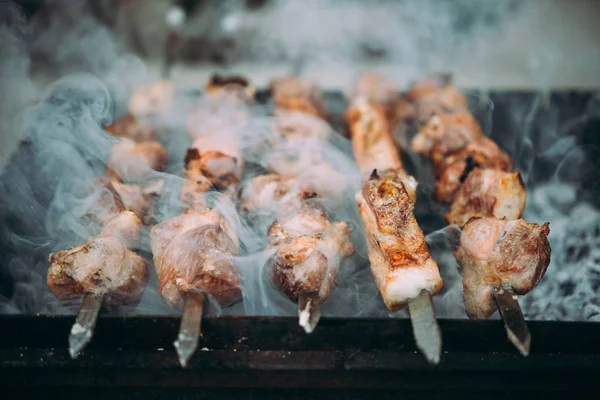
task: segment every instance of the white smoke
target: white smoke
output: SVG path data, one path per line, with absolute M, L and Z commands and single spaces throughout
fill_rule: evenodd
M 12 93 L 0 100 L 1 149 L 5 163 L 1 188 L 2 240 L 6 239 L 9 258 L 0 258 L 0 280 L 12 280 L 10 291 L 0 282 L 1 293 L 11 293 L 7 299 L 0 298 L 0 312 L 31 312 L 54 313 L 74 312 L 75 305 L 58 303 L 47 289 L 45 279 L 48 252 L 83 243 L 93 232 L 80 213 L 91 180 L 101 174 L 114 140 L 101 127 L 123 112 L 129 92 L 139 84 L 153 78 L 146 66 L 107 28 L 91 17 L 84 2 L 53 1 L 48 2 L 56 9 L 48 20 L 36 20 L 29 25 L 14 8 L 7 9 L 0 31 L 0 93 Z M 277 2 L 261 12 L 242 14 L 235 6 L 236 17 L 225 24 L 226 30 L 249 31 L 247 51 L 263 61 L 282 58 L 295 63 L 330 67 L 351 79 L 358 71 L 352 61 L 369 58 L 412 67 L 409 75 L 438 69 L 461 48 L 462 35 L 482 37 L 498 28 L 523 5 L 512 2 L 476 2 L 477 7 L 469 7 L 468 2 L 369 2 L 368 19 L 362 15 L 366 6 L 352 1 L 335 3 L 314 0 L 307 2 Z M 492 126 L 491 134 L 513 157 L 527 184 L 529 199 L 524 217 L 532 222 L 551 222 L 552 263 L 539 287 L 521 300 L 527 317 L 538 319 L 594 320 L 600 318 L 600 305 L 597 300 L 600 283 L 600 214 L 595 206 L 581 201 L 581 173 L 593 174 L 590 152 L 584 150 L 573 127 L 586 123 L 585 117 L 593 114 L 597 104 L 564 122 L 559 109 L 541 95 L 501 108 L 510 111 L 503 126 Z M 291 146 L 271 141 L 276 134 L 263 108 L 257 107 L 249 123 L 235 126 L 204 124 L 215 135 L 239 137 L 248 163 L 246 179 L 292 156 L 309 156 L 296 173 L 300 179 L 340 195 L 326 197 L 322 202 L 334 219 L 351 223 L 357 253 L 343 263 L 335 291 L 323 305 L 323 316 L 388 316 L 368 269 L 360 219 L 352 196 L 360 183 L 348 141 L 335 133 L 331 142 L 300 141 Z M 242 240 L 242 254 L 237 262 L 244 282 L 244 303 L 218 312 L 227 314 L 296 315 L 295 305 L 271 285 L 265 265 L 267 260 L 265 223 L 253 221 L 229 207 L 226 214 Z M 438 261 L 446 286 L 434 300 L 439 317 L 465 318 L 461 282 L 449 244 L 457 233 L 443 226 L 443 208 L 431 204 L 431 174 L 423 173 L 416 213 L 424 228 L 433 257 Z M 192 141 L 186 130 L 186 117 L 197 99 L 189 93 L 203 82 L 189 82 L 189 87 L 178 90 L 176 112 L 158 123 L 168 130 L 162 138 L 169 152 L 169 171 L 155 176 L 165 180 L 165 188 L 152 217 L 161 222 L 180 213 L 182 206 L 180 198 L 182 159 Z M 552 46 L 535 53 L 529 63 L 540 87 L 547 90 L 555 74 Z M 154 273 L 140 305 L 129 313 L 165 314 L 174 312 L 160 298 Z M 332 166 L 331 175 L 319 173 L 318 160 Z M 26 139 L 8 163 L 8 155 L 22 138 Z M 320 82 L 326 84 L 328 76 L 321 76 Z M 486 21 L 497 21 L 490 29 Z M 150 251 L 147 241 L 141 250 Z

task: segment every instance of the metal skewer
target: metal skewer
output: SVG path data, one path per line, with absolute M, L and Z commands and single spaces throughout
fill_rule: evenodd
M 494 297 L 500 314 L 504 322 L 508 338 L 515 346 L 523 356 L 527 356 L 530 350 L 531 336 L 519 304 L 517 300 L 517 296 L 510 286 L 504 285 L 502 286 L 493 288 Z
M 76 358 L 92 339 L 98 315 L 103 302 L 103 296 L 98 296 L 87 292 L 84 297 L 80 310 L 77 316 L 75 324 L 72 327 L 69 337 L 69 352 L 72 358 Z
M 178 337 L 174 344 L 179 357 L 180 365 L 185 368 L 189 360 L 196 350 L 198 345 L 199 339 L 202 335 L 201 325 L 204 309 L 205 293 L 188 292 L 185 296 L 185 302 Z
M 316 327 L 320 319 L 320 299 L 317 293 L 300 293 L 298 299 L 299 325 L 304 329 L 307 334 L 312 333 Z
M 439 363 L 441 356 L 442 339 L 441 338 L 441 331 L 435 317 L 435 313 L 429 292 L 423 289 L 417 297 L 409 301 L 408 306 L 415 340 L 417 347 L 423 354 L 429 363 L 435 365 Z

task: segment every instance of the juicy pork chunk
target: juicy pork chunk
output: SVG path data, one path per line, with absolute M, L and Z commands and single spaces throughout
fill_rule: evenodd
M 414 105 L 414 120 L 420 125 L 434 114 L 450 113 L 468 110 L 468 100 L 464 95 L 451 84 L 451 77 L 448 75 L 434 75 L 425 78 L 413 84 L 405 94 L 405 99 Z
M 148 141 L 141 143 L 136 143 L 128 139 L 123 138 L 113 147 L 106 166 L 106 175 L 127 182 L 138 181 L 147 177 L 153 170 L 157 171 L 161 171 L 165 168 L 167 160 L 167 154 L 163 145 L 156 141 Z
M 494 169 L 483 169 L 475 168 L 468 176 L 458 191 L 448 213 L 446 215 L 446 220 L 451 224 L 462 226 L 472 217 L 494 216 L 498 218 L 506 217 L 510 220 L 518 219 L 522 214 L 526 201 L 526 192 L 524 184 L 518 171 L 513 173 Z
M 297 302 L 300 295 L 317 294 L 321 301 L 328 297 L 334 285 L 341 260 L 353 254 L 354 248 L 351 239 L 351 227 L 345 222 L 332 222 L 323 207 L 315 201 L 310 201 L 318 195 L 292 178 L 285 179 L 274 173 L 255 177 L 242 191 L 241 198 L 242 205 L 245 210 L 275 210 L 277 218 L 268 231 L 269 247 L 277 249 L 271 261 L 271 271 L 274 283 L 282 289 L 290 299 Z
M 354 249 L 351 239 L 351 227 L 345 222 L 331 222 L 325 210 L 316 203 L 304 203 L 303 207 L 279 218 L 272 226 L 268 234 L 270 245 L 277 250 L 271 264 L 273 280 L 292 301 L 297 301 L 300 294 L 316 293 L 322 300 L 329 296 L 335 283 L 340 261 L 354 253 Z
M 458 112 L 456 113 L 445 113 L 431 117 L 412 140 L 411 147 L 414 152 L 426 155 L 432 159 L 434 165 L 438 165 L 451 155 L 462 150 L 468 145 L 484 135 L 476 119 L 468 112 Z
M 396 84 L 383 76 L 372 72 L 362 74 L 358 79 L 354 91 L 354 97 L 364 97 L 373 102 L 381 105 L 385 110 L 387 120 L 391 129 L 395 131 L 401 123 L 408 122 L 414 113 L 414 105 L 400 95 Z
M 512 171 L 512 161 L 508 155 L 503 151 L 491 140 L 484 136 L 482 136 L 477 139 L 458 152 L 449 156 L 436 165 L 435 171 L 437 180 L 434 195 L 435 201 L 445 203 L 451 203 L 454 198 L 456 193 L 471 171 L 476 167 L 494 169 L 505 171 Z
M 106 223 L 100 234 L 85 244 L 68 250 L 64 250 L 51 254 L 49 258 L 50 266 L 47 276 L 47 282 L 50 289 L 57 298 L 64 301 L 77 299 L 86 293 L 105 296 L 105 304 L 113 306 L 130 305 L 136 305 L 140 301 L 143 290 L 148 280 L 149 274 L 149 267 L 145 260 L 131 250 L 137 242 L 142 223 L 136 214 L 131 211 L 125 211 L 118 214 Z
M 172 307 L 182 308 L 185 294 L 191 292 L 204 292 L 211 296 L 222 305 L 229 305 L 241 299 L 241 281 L 234 264 L 233 258 L 239 254 L 239 244 L 235 235 L 221 215 L 215 210 L 201 212 L 194 212 L 172 218 L 153 227 L 150 234 L 154 262 L 159 280 L 159 292 Z
M 220 94 L 224 92 L 231 93 L 239 93 L 248 99 L 254 98 L 256 91 L 255 87 L 246 79 L 240 76 L 222 76 L 218 74 L 214 74 L 210 79 L 205 86 L 205 91 L 210 94 Z
M 434 295 L 442 288 L 442 281 L 437 264 L 429 253 L 424 235 L 414 216 L 414 203 L 400 177 L 393 170 L 380 177 L 375 170 L 370 179 L 366 181 L 356 198 L 361 216 L 365 226 L 369 258 L 376 283 L 388 309 L 397 310 L 403 307 L 412 299 L 416 298 L 423 289 Z
M 131 114 L 127 114 L 112 122 L 111 124 L 105 127 L 106 131 L 115 136 L 129 139 L 139 143 L 143 142 L 156 140 L 158 136 L 155 130 Z
M 428 95 L 436 93 L 443 89 L 451 86 L 452 78 L 451 74 L 431 74 L 420 79 L 413 83 L 406 92 L 405 96 L 409 101 L 414 102 Z
M 275 79 L 270 86 L 275 107 L 285 109 L 298 111 L 316 116 L 321 118 L 327 120 L 327 114 L 321 92 L 315 84 L 311 82 L 307 82 L 297 78 L 292 77 Z
M 129 112 L 136 116 L 167 115 L 171 113 L 173 106 L 175 95 L 175 87 L 171 81 L 163 80 L 136 88 L 130 96 L 128 104 Z
M 184 173 L 185 182 L 182 189 L 182 201 L 187 205 L 199 210 L 203 210 L 206 207 L 204 193 L 213 188 L 226 194 L 232 196 L 236 195 L 241 178 L 243 166 L 240 163 L 240 159 L 218 150 L 210 150 L 201 154 L 197 147 L 193 147 L 187 150 L 184 162 L 185 162 Z
M 242 207 L 245 211 L 254 210 L 271 210 L 276 211 L 280 209 L 293 209 L 307 199 L 316 197 L 316 193 L 303 189 L 299 183 L 295 180 L 290 178 L 286 179 L 277 174 L 265 174 L 254 177 L 241 191 L 240 198 Z
M 192 138 L 211 138 L 223 131 L 233 129 L 237 126 L 242 126 L 252 120 L 252 111 L 245 97 L 240 98 L 235 92 L 217 92 L 202 98 L 197 106 L 194 107 L 186 118 L 186 127 L 188 132 Z
M 133 211 L 143 222 L 147 223 L 151 222 L 153 217 L 152 209 L 156 196 L 162 193 L 164 181 L 158 180 L 144 185 L 134 184 L 125 184 L 113 179 L 105 177 L 100 177 L 95 180 L 88 195 L 83 201 L 82 207 L 85 215 L 88 219 L 97 223 L 101 226 L 105 224 L 117 214 L 123 211 Z
M 551 249 L 547 237 L 550 231 L 548 222 L 541 225 L 520 220 L 509 221 L 492 217 L 472 218 L 463 228 L 460 240 L 460 247 L 454 253 L 463 273 L 464 300 L 468 316 L 477 319 L 489 318 L 497 310 L 493 295 L 493 287 L 510 286 L 518 295 L 524 295 L 534 288 L 544 275 L 550 262 Z
M 352 133 L 352 141 L 354 157 L 359 166 L 364 179 L 368 178 L 373 170 L 386 171 L 396 171 L 396 175 L 401 179 L 413 203 L 416 198 L 417 181 L 412 176 L 408 175 L 402 166 L 401 160 L 394 144 L 384 110 L 382 106 L 364 98 L 356 98 L 349 107 L 346 117 Z
M 296 111 L 283 109 L 276 109 L 274 114 L 273 123 L 273 129 L 288 140 L 321 140 L 327 142 L 331 139 L 334 133 L 329 124 L 322 119 L 311 115 Z

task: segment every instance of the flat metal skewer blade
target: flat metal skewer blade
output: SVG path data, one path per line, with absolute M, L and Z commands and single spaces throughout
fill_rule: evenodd
M 299 324 L 305 331 L 308 334 L 312 333 L 316 327 L 320 319 L 320 300 L 317 294 L 300 294 L 298 300 Z
M 441 336 L 441 331 L 437 322 L 430 295 L 428 291 L 422 290 L 416 298 L 409 301 L 408 305 L 415 341 L 418 349 L 422 352 L 426 359 L 431 364 L 436 365 L 440 362 L 441 356 L 442 341 Z
M 88 293 L 84 297 L 81 307 L 76 319 L 75 323 L 72 327 L 69 337 L 69 352 L 72 358 L 76 358 L 92 339 L 98 315 L 103 302 L 103 297 Z
M 506 286 L 492 288 L 494 296 L 500 314 L 503 320 L 509 340 L 512 342 L 522 355 L 526 356 L 530 353 L 531 335 L 519 304 L 517 300 L 517 296 L 511 288 Z
M 181 321 L 178 337 L 174 344 L 179 357 L 180 365 L 185 368 L 189 360 L 196 350 L 198 346 L 199 339 L 202 335 L 201 326 L 202 318 L 204 310 L 205 293 L 193 293 L 191 292 L 186 294 L 184 308 Z

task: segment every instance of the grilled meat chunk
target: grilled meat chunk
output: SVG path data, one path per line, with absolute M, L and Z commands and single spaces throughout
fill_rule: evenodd
M 300 140 L 313 139 L 325 141 L 330 141 L 333 135 L 333 131 L 327 122 L 320 118 L 297 111 L 284 109 L 275 109 L 273 121 L 273 129 L 288 140 Z
M 246 124 L 252 120 L 252 111 L 245 96 L 240 96 L 235 92 L 226 92 L 220 91 L 203 97 L 195 107 L 191 110 L 186 119 L 186 128 L 192 138 L 213 138 L 218 135 L 222 131 Z
M 47 282 L 50 289 L 57 298 L 64 301 L 76 299 L 87 293 L 105 296 L 105 304 L 114 306 L 127 305 L 136 305 L 140 300 L 149 276 L 149 267 L 145 260 L 131 250 L 137 242 L 142 223 L 136 214 L 130 211 L 125 211 L 118 214 L 112 219 L 106 223 L 100 234 L 85 244 L 68 250 L 64 250 L 51 254 L 49 258 L 50 266 L 47 276 Z
M 279 174 L 264 174 L 252 178 L 250 182 L 242 188 L 240 197 L 242 208 L 247 211 L 252 210 L 272 210 L 277 213 L 280 210 L 293 210 L 303 203 L 304 200 L 315 197 L 317 195 L 308 188 L 303 188 L 295 179 L 291 178 L 284 179 Z
M 420 129 L 418 134 L 413 139 L 411 143 L 411 147 L 414 152 L 426 155 L 432 159 L 434 165 L 438 165 L 449 156 L 462 150 L 468 145 L 484 135 L 476 119 L 468 112 L 458 112 L 456 113 L 445 113 L 431 117 L 425 125 Z
M 129 139 L 139 143 L 143 142 L 156 140 L 158 137 L 157 132 L 149 126 L 131 114 L 127 114 L 112 122 L 111 124 L 105 127 L 105 130 L 112 134 L 112 135 Z
M 408 301 L 418 296 L 421 291 L 425 289 L 433 296 L 442 288 L 442 281 L 437 264 L 430 256 L 424 236 L 414 216 L 414 203 L 400 177 L 391 171 L 381 177 L 375 172 L 364 184 L 362 190 L 356 197 L 360 213 L 365 226 L 370 264 L 378 288 L 388 309 L 397 310 L 406 305 Z
M 186 179 L 182 189 L 182 200 L 186 205 L 199 210 L 203 210 L 206 206 L 204 193 L 213 188 L 226 194 L 231 196 L 235 196 L 237 192 L 242 173 L 242 165 L 240 165 L 240 159 L 217 150 L 209 150 L 201 154 L 197 148 L 193 147 L 186 152 L 185 162 L 184 177 Z
M 405 99 L 413 105 L 413 113 L 412 118 L 418 127 L 424 125 L 433 115 L 446 113 L 463 112 L 468 110 L 468 100 L 464 95 L 451 84 L 451 76 L 446 74 L 429 75 L 421 80 L 414 83 L 405 94 Z
M 133 182 L 141 180 L 149 176 L 152 170 L 161 171 L 165 168 L 167 160 L 167 154 L 163 145 L 155 141 L 148 141 L 141 143 L 136 143 L 128 139 L 123 138 L 113 147 L 106 166 L 106 175 L 127 182 Z
M 238 93 L 244 96 L 248 99 L 254 98 L 256 91 L 255 87 L 246 79 L 240 76 L 224 76 L 217 74 L 213 74 L 205 86 L 206 92 L 210 94 L 220 94 L 224 92 L 231 93 Z
M 330 295 L 335 283 L 340 261 L 354 253 L 354 249 L 351 239 L 351 228 L 346 222 L 330 222 L 326 214 L 315 210 L 307 210 L 287 220 L 278 220 L 271 228 L 269 232 L 269 238 L 271 246 L 276 247 L 277 251 L 272 261 L 272 272 L 273 280 L 291 300 L 297 301 L 300 294 L 317 293 L 320 299 L 324 300 Z
M 276 220 L 271 226 L 268 233 L 269 247 L 277 249 L 271 261 L 271 270 L 274 283 L 282 289 L 291 300 L 297 301 L 300 294 L 317 294 L 321 302 L 329 296 L 334 285 L 341 260 L 355 252 L 351 239 L 351 227 L 345 222 L 332 222 L 324 208 L 311 199 L 318 195 L 292 178 L 285 179 L 275 174 L 268 174 L 253 178 L 249 185 L 243 188 L 241 197 L 242 205 L 246 210 L 275 210 Z
M 154 83 L 137 87 L 130 96 L 128 104 L 129 112 L 136 116 L 168 115 L 172 111 L 175 95 L 175 88 L 172 81 L 162 80 Z
M 403 185 L 414 203 L 416 197 L 417 181 L 411 176 L 407 174 L 402 165 L 400 157 L 393 141 L 383 107 L 365 98 L 357 98 L 352 103 L 346 115 L 352 134 L 352 141 L 354 157 L 359 165 L 363 178 L 366 179 L 375 169 L 385 174 L 385 171 L 393 171 L 396 176 L 402 180 Z
M 549 222 L 540 225 L 522 220 L 509 221 L 492 217 L 471 218 L 463 228 L 460 239 L 460 246 L 454 253 L 463 273 L 464 300 L 468 316 L 475 319 L 484 319 L 490 317 L 496 310 L 492 289 L 504 285 L 510 286 L 516 294 L 525 295 L 537 285 L 545 273 L 550 261 L 551 250 L 547 237 L 550 233 Z
M 321 92 L 315 84 L 311 82 L 304 81 L 298 78 L 292 77 L 275 79 L 271 84 L 270 87 L 275 107 L 285 109 L 298 111 L 316 116 L 321 118 L 327 120 L 327 114 Z
M 512 161 L 508 155 L 503 151 L 491 140 L 485 136 L 481 136 L 473 142 L 468 144 L 465 148 L 451 155 L 444 159 L 437 165 L 435 169 L 437 180 L 434 195 L 435 201 L 443 203 L 451 203 L 455 195 L 459 188 L 474 168 L 495 169 L 505 171 L 512 171 Z
M 223 305 L 229 305 L 241 299 L 241 283 L 239 275 L 234 265 L 234 257 L 239 254 L 239 244 L 235 235 L 220 214 L 215 210 L 201 212 L 193 212 L 175 217 L 154 226 L 151 231 L 150 236 L 154 262 L 159 279 L 159 292 L 172 307 L 182 308 L 185 294 L 189 292 L 205 292 Z
M 446 215 L 446 220 L 451 224 L 462 226 L 472 217 L 494 216 L 498 218 L 506 217 L 510 220 L 518 219 L 522 214 L 526 201 L 526 192 L 524 184 L 518 172 L 511 173 L 500 170 L 475 168 L 468 176 L 458 191 L 448 213 Z

